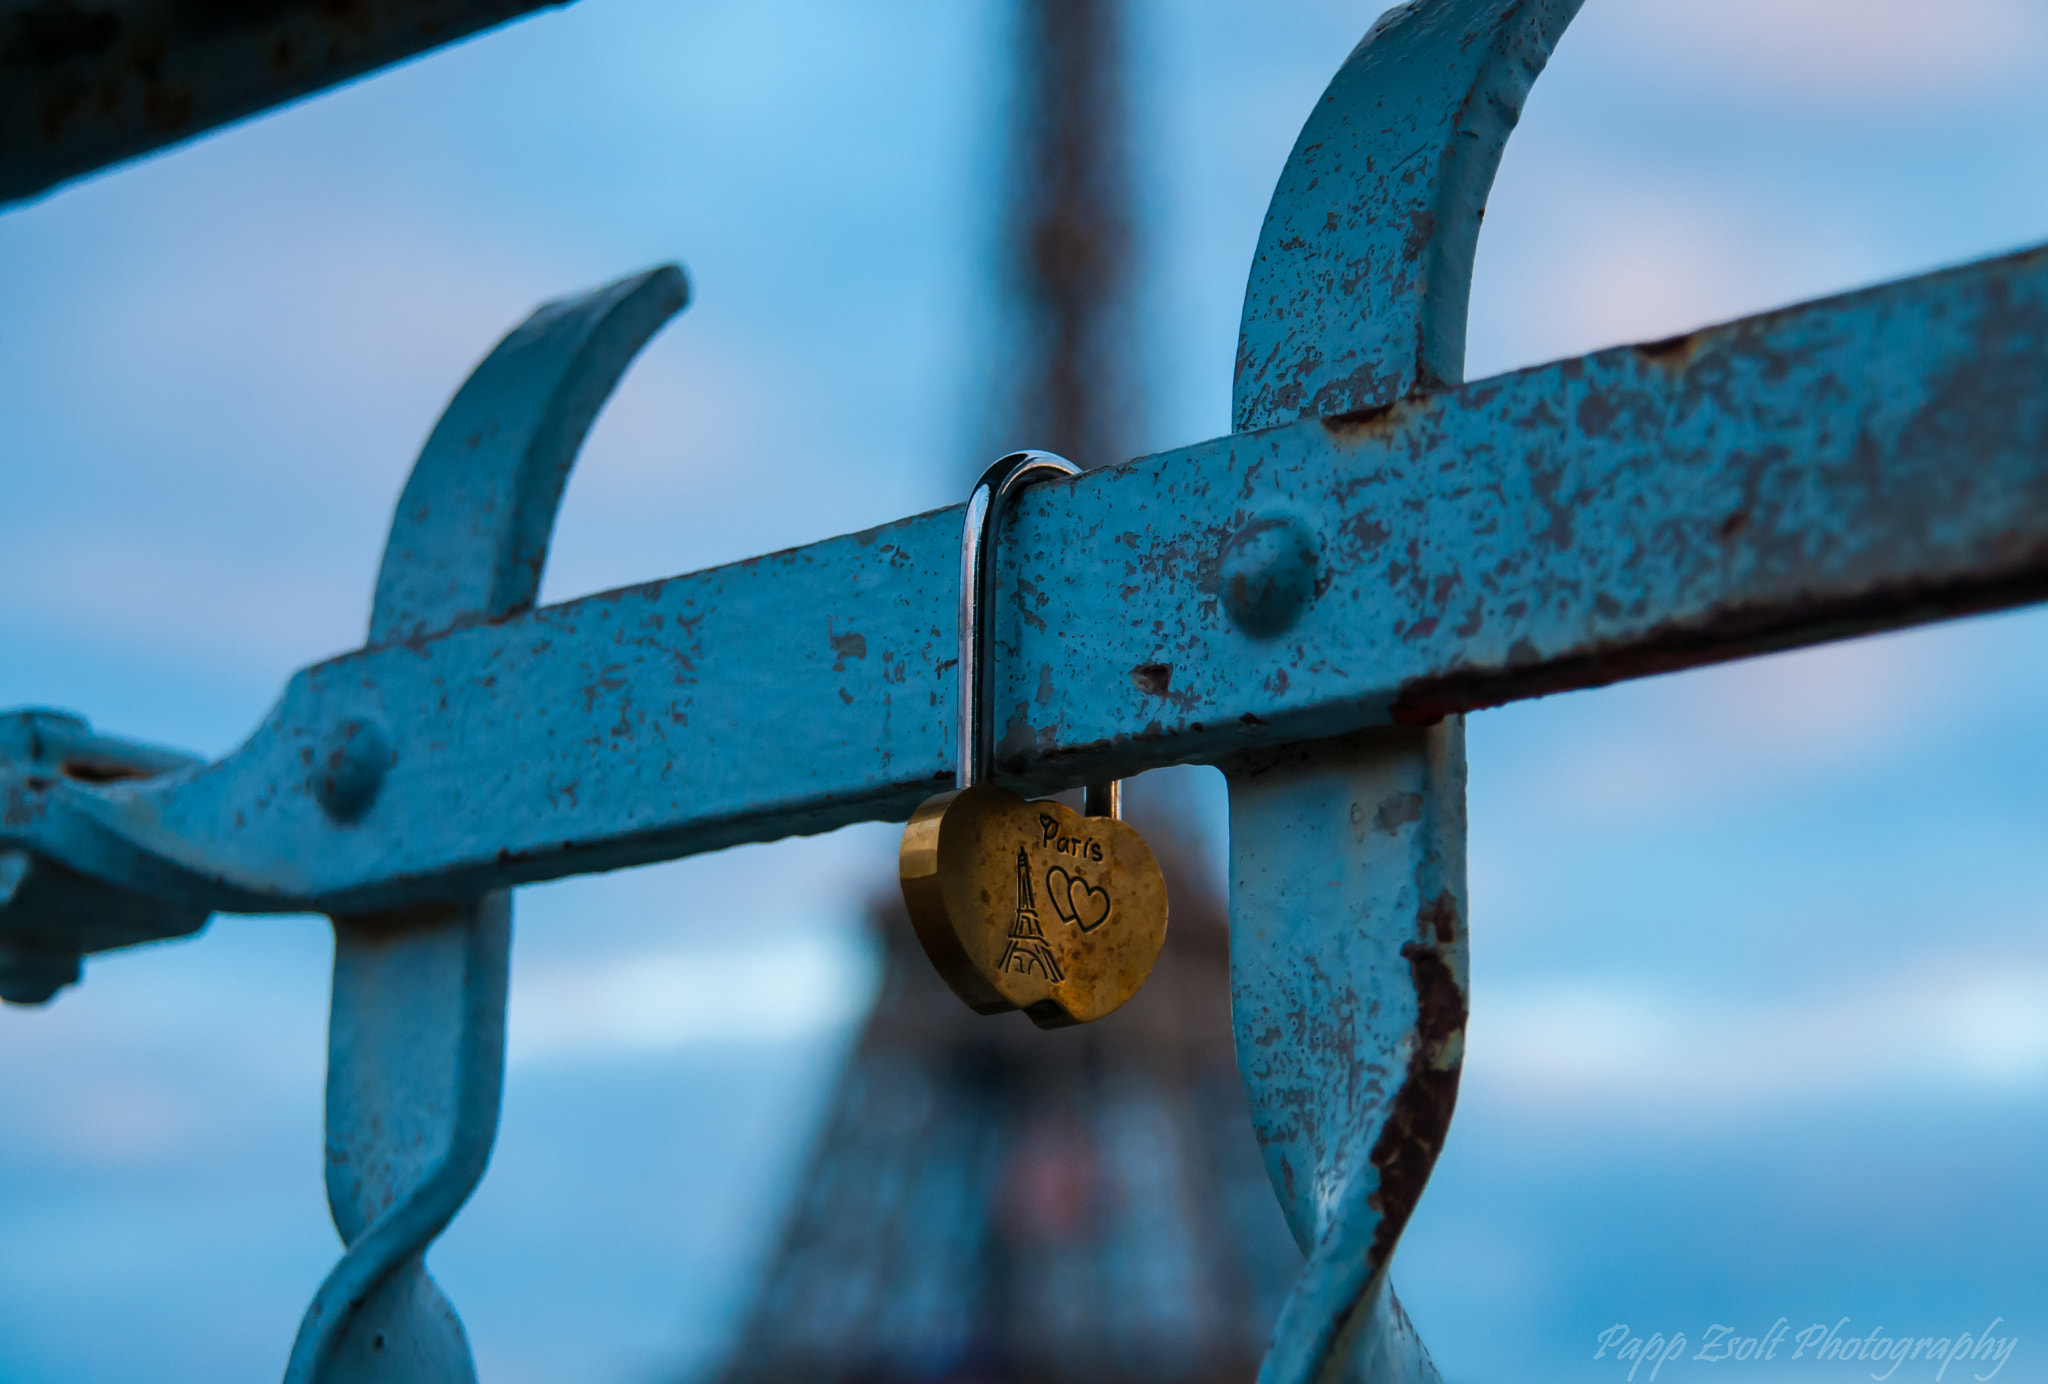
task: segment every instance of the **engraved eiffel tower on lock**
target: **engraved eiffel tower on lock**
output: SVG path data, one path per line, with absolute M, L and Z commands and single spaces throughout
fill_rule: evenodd
M 1017 852 L 1016 875 L 1016 913 L 998 970 L 1028 975 L 1036 972 L 1050 982 L 1057 983 L 1065 977 L 1043 933 L 1035 908 L 1027 853 L 1021 846 Z

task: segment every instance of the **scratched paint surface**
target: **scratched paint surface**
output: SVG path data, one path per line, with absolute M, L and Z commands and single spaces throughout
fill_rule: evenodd
M 1085 753 L 1120 716 L 1100 716 L 1101 688 L 1139 662 L 1170 667 L 1146 734 L 1203 745 L 1271 734 L 1241 718 L 1416 720 L 1666 668 L 2039 595 L 2048 540 L 2030 521 L 2048 492 L 2048 254 L 2035 251 L 1639 347 L 1615 349 L 1346 417 L 1282 428 L 1139 464 L 1104 479 L 1105 515 L 1074 508 L 1042 540 L 1031 530 L 1019 564 L 1045 571 L 1068 549 L 1122 550 L 1125 645 L 1092 639 L 1088 620 L 1047 616 L 1048 653 L 1027 673 L 1052 668 L 1055 694 L 1031 705 L 1031 740 L 1012 732 L 1010 755 Z M 1261 647 L 1233 632 L 1214 601 L 1214 552 L 1236 525 L 1282 513 L 1307 526 L 1323 552 L 1317 598 L 1294 631 Z M 1175 612 L 1150 598 L 1174 587 L 1199 593 Z
M 1452 929 L 1463 914 L 1463 763 L 1440 775 L 1451 790 L 1432 803 L 1423 756 L 1393 761 L 1368 742 L 1349 755 L 1328 744 L 1292 749 L 1232 767 L 1231 830 L 1235 916 L 1233 935 L 1241 1064 L 1253 1086 L 1269 1094 L 1254 1116 L 1274 1183 L 1298 1239 L 1313 1245 L 1331 1228 L 1346 1188 L 1364 1176 L 1366 1193 L 1385 1194 L 1389 1247 L 1422 1187 L 1362 1166 L 1378 1151 L 1352 1146 L 1346 1135 L 1374 1120 L 1394 1097 L 1418 1054 L 1415 1033 L 1425 1005 L 1417 996 L 1454 997 L 1456 1025 L 1461 1050 L 1465 946 Z M 1409 966 L 1379 966 L 1382 952 L 1422 961 L 1447 956 L 1453 988 L 1416 983 Z M 1455 1093 L 1457 1052 L 1423 1054 L 1429 1070 L 1448 1061 Z M 1447 1100 L 1431 1136 L 1439 1141 L 1450 1113 Z M 1275 767 L 1302 770 L 1301 775 L 1269 776 Z
M 1470 276 L 1488 189 L 1528 93 L 1581 0 L 1442 0 L 1427 6 L 1396 6 L 1381 17 L 1331 83 L 1304 128 L 1282 172 L 1255 256 L 1238 349 L 1233 416 L 1237 431 L 1302 417 L 1340 413 L 1463 380 Z
M 2035 598 L 2048 562 L 2048 253 L 2033 251 L 1701 331 L 1682 341 L 1609 351 L 1403 402 L 1383 412 L 1222 439 L 1032 490 L 1003 545 L 1004 586 L 1019 598 L 997 617 L 999 758 L 1008 772 L 1043 788 L 1441 712 Z M 74 866 L 249 910 L 302 901 L 381 903 L 636 863 L 906 812 L 950 772 L 956 511 L 941 511 L 855 535 L 329 662 L 300 673 L 248 746 L 194 778 L 145 789 L 9 786 L 0 830 Z M 1320 553 L 1314 601 L 1282 638 L 1256 639 L 1232 627 L 1216 589 L 1222 545 L 1245 523 L 1275 512 L 1306 524 Z M 344 828 L 327 820 L 306 790 L 310 758 L 333 724 L 377 714 L 397 737 L 388 781 L 366 815 Z

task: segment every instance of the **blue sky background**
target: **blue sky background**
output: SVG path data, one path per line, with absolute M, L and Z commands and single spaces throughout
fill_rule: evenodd
M 691 269 L 696 302 L 643 356 L 600 421 L 571 484 L 544 593 L 553 600 L 823 537 L 956 500 L 976 461 L 1007 9 L 1001 0 L 586 0 L 0 216 L 0 702 L 65 705 L 112 731 L 221 754 L 253 726 L 292 668 L 359 643 L 388 512 L 421 439 L 470 366 L 536 303 L 672 258 Z M 1465 1090 L 1444 1159 L 1403 1245 L 1396 1281 L 1452 1383 L 1620 1377 L 1590 1357 L 1596 1332 L 1852 1319 L 1850 1329 L 1947 1336 L 2001 1316 L 2022 1341 L 2000 1379 L 2048 1380 L 2048 619 L 2029 611 L 1484 713 L 1471 721 L 1474 1002 Z M 893 869 L 894 829 L 879 825 L 521 893 L 505 1120 L 490 1178 L 432 1257 L 491 1383 L 642 1384 L 713 1360 L 746 1293 L 873 978 L 853 906 Z M 1490 203 L 1473 300 L 1471 377 L 2048 239 L 2048 5 L 2013 0 L 1590 0 L 1535 93 Z M 318 1164 L 329 936 L 318 919 L 218 919 L 199 940 L 102 958 L 47 1011 L 0 1011 L 0 1382 L 274 1379 L 304 1303 L 335 1254 Z M 1225 431 L 1238 303 L 1267 196 L 1303 117 L 1376 8 L 1332 0 L 1142 0 L 1135 18 L 1154 369 L 1149 445 L 1167 447 Z M 1862 1378 L 1781 1358 L 1775 1367 L 1675 1361 L 1661 1378 Z M 1181 770 L 1219 834 L 1221 781 Z

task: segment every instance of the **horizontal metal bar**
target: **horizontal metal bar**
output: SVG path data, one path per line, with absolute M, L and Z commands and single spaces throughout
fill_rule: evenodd
M 1409 399 L 1383 410 L 1227 437 L 1030 490 L 1004 536 L 994 625 L 999 774 L 1043 790 L 1272 745 L 2033 600 L 2048 592 L 2048 250 L 2038 250 Z M 952 780 L 958 508 L 733 565 L 541 609 L 502 623 L 356 653 L 302 672 L 249 744 L 222 763 L 165 786 L 56 787 L 3 803 L 0 831 L 81 869 L 238 908 L 373 906 L 631 864 L 907 813 Z M 322 811 L 312 784 L 341 727 L 365 722 L 389 739 L 388 771 L 368 810 L 344 824 Z
M 562 0 L 246 0 L 231 5 L 190 0 L 0 0 L 0 204 L 34 196 L 70 179 L 411 57 Z

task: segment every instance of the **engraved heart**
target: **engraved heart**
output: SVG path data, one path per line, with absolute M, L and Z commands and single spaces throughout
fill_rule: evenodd
M 960 998 L 981 1013 L 1021 1008 L 1041 1027 L 1059 1027 L 1100 1018 L 1123 1004 L 1140 987 L 1163 945 L 1167 920 L 1165 883 L 1150 849 L 1135 830 L 1117 819 L 1084 816 L 1054 801 L 1027 802 L 1005 788 L 984 784 L 928 799 L 905 829 L 899 864 L 904 897 L 918 936 L 935 966 Z
M 1056 866 L 1048 871 L 1047 886 L 1056 911 L 1063 920 L 1085 932 L 1091 932 L 1108 918 L 1111 902 L 1108 890 L 1096 888 L 1078 874 L 1071 875 L 1061 867 Z

